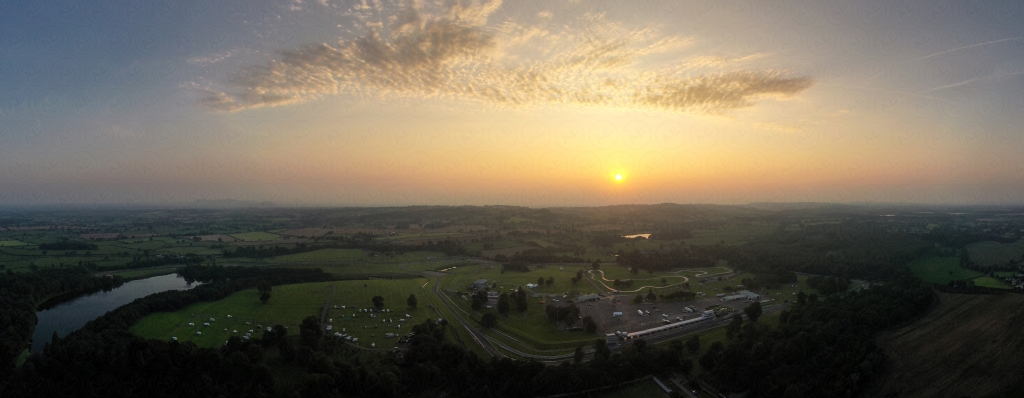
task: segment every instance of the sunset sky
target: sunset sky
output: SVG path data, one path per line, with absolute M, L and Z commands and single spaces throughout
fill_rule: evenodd
M 1020 1 L 869 0 L 631 1 L 563 0 L 531 1 L 370 1 L 306 0 L 188 1 L 0 1 L 0 204 L 188 204 L 197 199 L 233 199 L 304 205 L 503 204 L 533 206 L 585 206 L 632 203 L 734 203 L 791 201 L 1022 204 L 1024 198 L 1024 6 Z

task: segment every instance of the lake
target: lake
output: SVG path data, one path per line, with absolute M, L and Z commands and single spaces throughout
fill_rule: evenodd
M 80 328 L 90 321 L 116 308 L 129 303 L 139 298 L 155 293 L 171 290 L 186 290 L 198 285 L 199 283 L 187 284 L 183 278 L 175 274 L 165 275 L 127 282 L 117 288 L 107 292 L 99 292 L 77 298 L 67 302 L 59 304 L 52 308 L 36 312 L 38 321 L 32 337 L 31 352 L 41 352 L 50 340 L 54 331 L 61 337 L 66 336 Z

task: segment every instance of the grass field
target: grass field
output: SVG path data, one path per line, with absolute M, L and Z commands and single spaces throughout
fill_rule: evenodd
M 992 295 L 966 295 L 939 293 L 940 303 L 922 318 L 902 328 L 882 334 L 877 340 L 878 345 L 885 350 L 889 370 L 879 381 L 880 386 L 866 396 L 934 397 L 940 396 L 953 397 L 991 397 L 1020 396 L 1021 381 L 1020 372 L 1024 367 L 1024 339 L 1020 339 L 1020 332 L 1024 327 L 1024 317 L 1017 315 L 1024 304 L 1024 295 L 1014 294 Z
M 140 279 L 155 276 L 170 274 L 175 272 L 179 265 L 173 265 L 169 266 L 165 266 L 141 269 L 109 272 L 113 275 L 118 275 L 128 279 Z
M 322 249 L 308 252 L 279 256 L 265 262 L 272 263 L 301 263 L 360 262 L 377 264 L 400 263 L 451 259 L 442 253 L 425 251 L 407 252 L 403 254 L 390 254 L 371 256 L 361 249 L 332 249 Z
M 984 275 L 979 272 L 962 268 L 959 265 L 959 258 L 952 257 L 922 256 L 907 265 L 913 274 L 927 283 L 945 284 L 953 280 L 963 280 L 977 278 Z
M 1011 288 L 998 279 L 991 277 L 987 276 L 983 276 L 973 280 L 976 286 L 986 287 L 1000 289 L 1011 289 Z
M 1011 243 L 1001 243 L 992 241 L 978 242 L 965 246 L 971 258 L 977 265 L 988 266 L 1000 264 L 1004 264 L 1012 260 L 1019 260 L 1024 258 L 1024 239 Z
M 332 325 L 340 331 L 345 328 L 345 333 L 359 338 L 360 345 L 368 347 L 372 342 L 381 347 L 390 347 L 398 338 L 384 338 L 385 333 L 408 333 L 413 325 L 438 316 L 435 311 L 426 307 L 429 286 L 426 279 L 344 281 L 275 286 L 268 304 L 260 303 L 256 289 L 238 292 L 223 300 L 196 304 L 175 312 L 151 314 L 131 328 L 132 332 L 145 338 L 170 339 L 173 335 L 181 341 L 191 341 L 202 347 L 217 347 L 233 335 L 232 330 L 238 330 L 240 336 L 250 329 L 257 330 L 256 336 L 262 336 L 256 325 L 267 327 L 278 323 L 287 326 L 290 334 L 297 334 L 299 325 L 304 318 L 311 315 L 319 317 L 321 306 L 333 291 L 328 317 L 333 319 Z M 372 308 L 371 298 L 376 295 L 384 297 L 385 307 L 394 310 L 387 318 L 396 318 L 392 324 L 383 325 L 384 313 L 373 319 L 367 313 L 358 313 L 351 308 Z M 409 309 L 405 302 L 410 294 L 416 294 L 421 301 L 417 309 Z M 401 323 L 396 319 L 408 313 L 413 317 Z M 216 319 L 208 328 L 201 325 L 212 317 Z M 347 305 L 346 309 L 333 309 L 334 305 Z M 201 331 L 203 335 L 196 335 L 195 331 Z M 191 321 L 196 327 L 187 326 Z
M 624 387 L 602 391 L 590 395 L 590 396 L 602 398 L 666 398 L 670 395 L 664 393 L 656 384 L 652 379 L 637 382 Z M 668 380 L 662 380 L 664 383 Z
M 26 245 L 26 243 L 16 240 L 0 240 L 0 247 L 11 247 L 22 246 Z
M 507 240 L 503 240 L 480 242 L 476 242 L 470 243 L 465 245 L 466 249 L 471 252 L 482 250 L 484 250 L 484 244 L 490 244 L 491 248 L 487 250 L 496 249 L 501 249 L 518 246 L 522 245 L 522 243 L 505 239 Z
M 271 241 L 281 239 L 280 236 L 273 234 L 265 232 L 247 232 L 245 233 L 241 233 L 231 234 L 230 236 L 238 240 L 245 241 Z

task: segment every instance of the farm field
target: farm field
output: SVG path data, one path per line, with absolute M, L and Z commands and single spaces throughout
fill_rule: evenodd
M 26 243 L 16 240 L 0 240 L 0 247 L 12 247 L 28 245 Z
M 908 267 L 914 275 L 928 283 L 945 284 L 953 280 L 960 280 L 973 279 L 984 275 L 979 272 L 962 268 L 959 265 L 959 258 L 953 257 L 924 256 L 915 260 L 908 264 Z
M 965 248 L 968 252 L 972 261 L 979 265 L 988 266 L 1004 264 L 1012 260 L 1020 260 L 1024 259 L 1024 239 L 1011 243 L 1002 243 L 991 241 L 979 242 L 968 245 Z
M 281 236 L 266 232 L 247 232 L 245 233 L 239 233 L 231 234 L 230 236 L 238 240 L 243 241 L 271 241 L 280 239 Z
M 510 240 L 496 240 L 498 241 L 493 241 L 473 242 L 465 245 L 466 249 L 471 252 L 479 251 L 484 249 L 484 244 L 490 244 L 492 249 L 501 249 L 523 245 L 523 243 Z
M 259 293 L 254 289 L 238 292 L 220 301 L 197 304 L 175 312 L 151 314 L 131 328 L 132 332 L 145 338 L 168 339 L 174 336 L 180 341 L 191 341 L 202 347 L 217 347 L 233 335 L 232 330 L 238 330 L 240 336 L 250 329 L 256 331 L 255 336 L 262 336 L 256 325 L 266 327 L 281 324 L 289 328 L 289 334 L 297 334 L 299 325 L 304 318 L 311 315 L 319 317 L 322 304 L 331 296 L 331 307 L 327 316 L 334 319 L 332 325 L 340 331 L 345 328 L 345 333 L 359 338 L 360 346 L 369 347 L 371 342 L 386 348 L 398 338 L 384 338 L 385 333 L 407 333 L 413 325 L 438 316 L 434 311 L 426 307 L 430 286 L 425 278 L 420 279 L 343 281 L 274 286 L 271 298 L 265 305 L 258 300 Z M 384 308 L 393 309 L 393 313 L 379 315 L 372 319 L 368 313 L 359 313 L 352 308 L 373 308 L 371 298 L 377 295 L 384 297 Z M 416 294 L 420 301 L 417 309 L 409 309 L 406 303 L 409 294 Z M 396 318 L 392 324 L 382 325 L 380 321 L 385 317 Z M 397 318 L 410 314 L 410 319 L 399 323 Z M 211 318 L 217 319 L 208 327 L 201 326 Z M 333 309 L 334 305 L 346 305 L 346 309 Z M 196 330 L 203 333 L 196 336 Z M 197 326 L 187 326 L 191 322 Z
M 360 262 L 380 264 L 440 260 L 449 258 L 444 253 L 421 251 L 400 254 L 369 256 L 363 249 L 346 249 L 328 248 L 307 252 L 280 256 L 264 261 L 270 263 L 299 263 Z
M 127 279 L 140 279 L 149 277 L 169 274 L 174 273 L 176 269 L 181 266 L 175 265 L 170 266 L 165 266 L 148 268 L 133 270 L 115 271 L 107 273 L 108 274 L 121 276 Z
M 642 397 L 647 398 L 666 398 L 670 396 L 660 389 L 652 379 L 647 379 L 620 388 L 597 392 L 591 395 L 600 398 L 638 398 Z M 667 383 L 667 379 L 662 381 Z
M 880 386 L 868 396 L 886 396 L 897 393 L 902 397 L 968 396 L 981 397 L 1019 396 L 1021 389 L 1020 369 L 1024 368 L 1024 339 L 1020 339 L 1020 331 L 1024 326 L 1024 317 L 1007 315 L 1017 314 L 1024 303 L 1024 295 L 1014 294 L 990 295 L 967 295 L 939 293 L 940 303 L 922 318 L 902 328 L 882 334 L 877 340 L 879 346 L 883 348 L 892 370 L 880 380 Z
M 369 258 L 364 250 L 358 249 L 322 249 L 313 251 L 301 253 L 285 255 L 276 257 L 271 260 L 276 263 L 303 262 L 349 262 L 362 261 Z
M 1011 287 L 1007 285 L 998 279 L 991 277 L 987 276 L 983 276 L 973 280 L 976 286 L 986 287 L 1000 289 L 1011 289 Z

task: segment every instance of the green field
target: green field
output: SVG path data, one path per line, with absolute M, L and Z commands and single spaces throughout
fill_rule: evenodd
M 270 263 L 319 263 L 342 262 L 384 264 L 395 263 L 438 261 L 448 259 L 452 259 L 439 252 L 420 251 L 408 252 L 401 254 L 377 254 L 373 256 L 368 255 L 366 251 L 359 249 L 322 249 L 308 252 L 279 256 L 266 261 Z
M 1021 260 L 1024 256 L 1024 239 L 1011 243 L 1002 243 L 991 241 L 979 242 L 968 245 L 964 248 L 968 251 L 972 261 L 979 265 L 986 266 L 1004 264 L 1012 260 Z
M 230 236 L 241 241 L 271 241 L 280 239 L 280 236 L 273 234 L 265 232 L 248 232 L 244 233 L 229 234 Z
M 960 280 L 973 279 L 984 275 L 979 272 L 962 268 L 959 265 L 959 258 L 953 257 L 924 256 L 915 260 L 907 265 L 913 274 L 927 283 L 946 284 L 953 280 Z
M 133 270 L 115 271 L 109 273 L 113 275 L 119 275 L 128 279 L 139 279 L 174 273 L 181 265 L 171 265 L 169 266 L 163 266 Z
M 973 280 L 976 286 L 1000 289 L 1011 289 L 1011 288 L 998 279 L 991 277 L 987 276 L 983 276 Z
M 664 398 L 669 396 L 660 389 L 652 379 L 644 380 L 622 387 L 615 389 L 611 389 L 604 391 L 595 392 L 591 396 L 602 398 L 638 398 L 642 397 L 647 398 Z M 663 383 L 668 383 L 668 380 L 662 380 Z
M 11 247 L 22 246 L 26 245 L 26 243 L 16 240 L 0 240 L 0 247 Z
M 217 347 L 233 335 L 243 335 L 251 328 L 256 336 L 263 336 L 257 325 L 265 327 L 280 324 L 287 326 L 290 334 L 298 334 L 298 326 L 305 317 L 313 315 L 319 317 L 322 304 L 331 295 L 331 307 L 328 316 L 339 333 L 345 327 L 345 333 L 359 338 L 359 346 L 369 347 L 370 343 L 376 343 L 380 347 L 390 347 L 398 338 L 384 338 L 385 333 L 409 333 L 411 326 L 440 315 L 434 310 L 427 307 L 430 286 L 425 279 L 343 281 L 275 286 L 270 301 L 265 305 L 258 300 L 259 293 L 254 289 L 238 292 L 221 301 L 200 303 L 175 312 L 158 313 L 147 316 L 131 328 L 132 332 L 145 338 L 168 339 L 174 336 L 180 341 L 191 341 L 202 347 Z M 352 308 L 372 308 L 371 298 L 377 295 L 384 297 L 385 307 L 395 311 L 389 314 L 378 314 L 378 318 L 372 318 L 366 313 L 359 313 Z M 410 294 L 416 294 L 420 301 L 417 309 L 409 309 L 405 302 Z M 393 323 L 384 325 L 380 322 L 384 317 L 395 318 Z M 208 327 L 201 326 L 211 317 L 217 319 Z M 397 318 L 410 314 L 410 319 L 400 323 Z M 334 305 L 347 305 L 347 309 L 333 309 Z M 191 322 L 197 326 L 187 326 Z
M 489 241 L 481 242 L 475 242 L 464 245 L 468 251 L 473 252 L 477 251 L 484 250 L 484 244 L 489 244 L 491 247 L 487 250 L 508 248 L 523 245 L 523 243 L 511 240 L 504 239 L 506 240 Z

